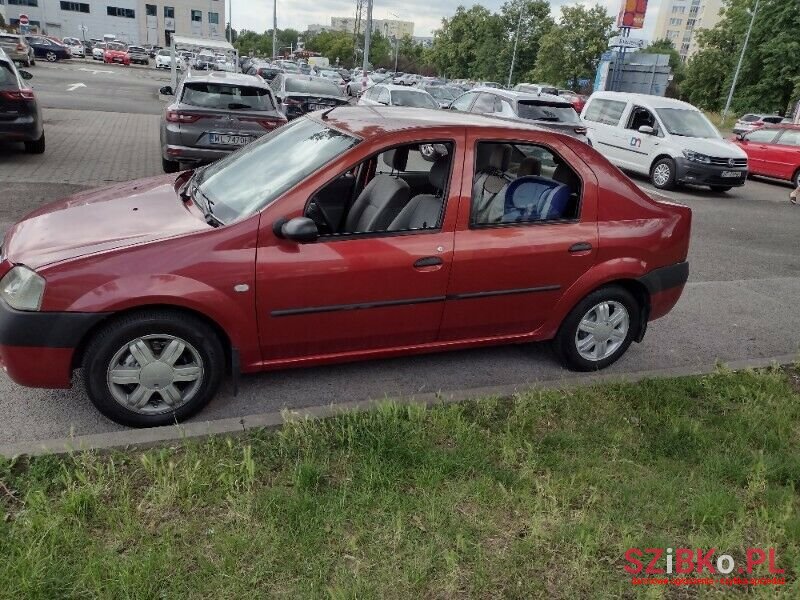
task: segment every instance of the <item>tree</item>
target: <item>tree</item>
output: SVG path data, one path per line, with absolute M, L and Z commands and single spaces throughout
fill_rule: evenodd
M 674 46 L 671 40 L 666 39 L 656 40 L 643 50 L 642 53 L 658 54 L 669 55 L 669 65 L 672 72 L 673 78 L 666 90 L 667 97 L 680 98 L 680 87 L 685 75 L 685 70 L 683 62 L 680 55 Z
M 504 3 L 501 8 L 500 13 L 505 36 L 508 41 L 504 48 L 502 62 L 507 65 L 506 69 L 509 69 L 518 25 L 519 25 L 519 40 L 517 48 L 513 79 L 512 83 L 516 83 L 522 80 L 524 75 L 534 68 L 542 37 L 552 29 L 554 22 L 550 14 L 550 4 L 545 0 L 511 0 Z
M 589 9 L 581 5 L 562 7 L 560 21 L 542 37 L 535 68 L 528 76 L 532 79 L 557 85 L 567 85 L 577 90 L 581 79 L 593 79 L 601 54 L 608 48 L 608 41 L 612 34 L 612 26 L 614 19 L 606 14 L 605 8 L 599 5 Z
M 463 6 L 459 6 L 452 18 L 442 20 L 442 28 L 434 33 L 434 43 L 430 56 L 435 66 L 441 74 L 453 78 L 491 79 L 496 80 L 501 79 L 504 70 L 503 57 L 504 47 L 507 43 L 502 18 L 481 6 L 474 6 L 467 10 Z
M 390 40 L 378 31 L 372 34 L 370 46 L 370 52 L 369 61 L 375 68 L 380 67 L 387 67 L 393 64 L 393 54 Z
M 329 59 L 332 64 L 336 63 L 338 57 L 341 66 L 353 67 L 353 38 L 352 33 L 348 32 L 328 31 L 323 31 L 313 36 L 307 37 L 306 44 L 306 49 L 318 52 Z
M 734 112 L 761 112 L 786 111 L 800 90 L 800 2 L 782 0 L 761 0 L 744 59 L 733 103 Z M 720 20 L 714 28 L 700 31 L 698 39 L 699 50 L 689 61 L 682 89 L 685 97 L 694 104 L 710 110 L 721 110 L 726 101 L 756 0 L 725 0 Z

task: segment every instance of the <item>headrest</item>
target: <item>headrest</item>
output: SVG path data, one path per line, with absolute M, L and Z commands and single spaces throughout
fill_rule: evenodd
M 517 172 L 517 177 L 530 176 L 537 176 L 541 175 L 541 161 L 534 157 L 526 157 L 521 162 Z
M 447 182 L 447 177 L 449 173 L 449 157 L 440 157 L 433 164 L 429 173 L 429 181 L 435 189 L 441 191 L 445 189 Z
M 489 158 L 489 168 L 502 171 L 506 171 L 509 165 L 511 156 L 511 147 L 506 144 L 501 145 L 495 145 Z
M 387 151 L 384 156 L 384 161 L 393 169 L 397 171 L 405 171 L 407 165 L 409 153 L 409 148 L 406 146 Z

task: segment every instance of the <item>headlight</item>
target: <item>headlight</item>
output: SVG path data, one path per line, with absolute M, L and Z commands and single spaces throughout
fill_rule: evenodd
M 0 295 L 14 309 L 25 311 L 36 311 L 40 309 L 46 281 L 38 274 L 24 266 L 14 266 L 0 281 Z
M 690 161 L 706 164 L 711 164 L 711 159 L 709 156 L 689 150 L 683 150 L 683 155 Z

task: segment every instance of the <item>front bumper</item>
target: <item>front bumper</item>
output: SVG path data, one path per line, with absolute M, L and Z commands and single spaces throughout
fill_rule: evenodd
M 42 312 L 17 311 L 0 300 L 0 366 L 16 383 L 30 387 L 65 388 L 70 387 L 73 356 L 76 349 L 90 329 L 106 317 L 106 313 Z
M 681 183 L 701 185 L 707 185 L 731 187 L 738 187 L 742 186 L 746 183 L 748 171 L 747 168 L 709 165 L 691 161 L 684 158 L 679 158 L 675 160 L 677 172 L 676 175 L 676 180 Z M 722 177 L 723 173 L 737 173 L 736 177 Z

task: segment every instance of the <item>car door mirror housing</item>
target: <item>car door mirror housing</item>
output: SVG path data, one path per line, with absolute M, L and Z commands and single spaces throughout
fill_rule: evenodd
M 315 242 L 319 237 L 319 231 L 315 222 L 311 219 L 307 217 L 296 217 L 280 224 L 280 228 L 276 228 L 279 233 L 279 237 L 301 243 L 308 243 Z
M 164 86 L 159 89 L 159 93 L 163 95 L 168 95 L 170 96 L 174 94 L 173 90 L 171 86 L 167 85 L 168 86 Z
M 33 74 L 27 71 L 23 70 L 19 70 L 19 73 L 23 80 L 29 80 L 33 78 Z
M 650 126 L 644 125 L 639 127 L 638 131 L 643 134 L 652 135 L 656 134 L 655 133 L 655 129 Z

